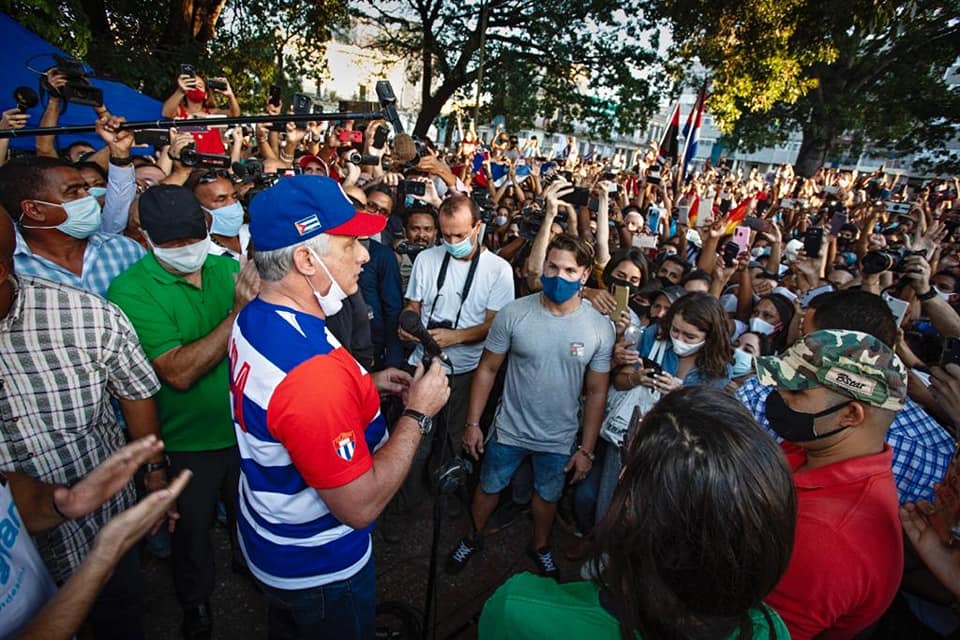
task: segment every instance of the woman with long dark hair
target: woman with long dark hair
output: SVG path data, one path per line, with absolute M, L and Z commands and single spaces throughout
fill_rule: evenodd
M 796 516 L 796 500 L 791 473 L 777 444 L 763 432 L 740 402 L 719 390 L 697 385 L 676 391 L 662 399 L 631 432 L 625 448 L 624 469 L 610 509 L 598 528 L 595 566 L 601 567 L 594 581 L 561 584 L 529 574 L 514 575 L 486 604 L 480 622 L 480 638 L 587 638 L 601 640 L 648 638 L 691 639 L 789 639 L 787 628 L 777 614 L 762 602 L 785 572 L 792 550 Z

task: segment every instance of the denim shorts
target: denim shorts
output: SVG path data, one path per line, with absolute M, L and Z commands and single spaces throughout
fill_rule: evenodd
M 527 456 L 531 456 L 534 473 L 534 488 L 538 496 L 546 502 L 556 502 L 560 500 L 563 490 L 566 475 L 564 468 L 570 459 L 570 455 L 532 451 L 526 448 L 498 443 L 495 434 L 485 446 L 480 475 L 480 487 L 483 492 L 489 494 L 496 494 L 508 486 L 514 473 Z

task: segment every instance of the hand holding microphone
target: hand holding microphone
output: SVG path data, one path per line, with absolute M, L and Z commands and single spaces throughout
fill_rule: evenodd
M 430 357 L 439 359 L 448 366 L 452 366 L 449 359 L 438 344 L 434 338 L 422 324 L 417 312 L 407 309 L 400 314 L 399 321 L 400 328 L 405 332 L 417 339 L 423 347 L 425 355 Z

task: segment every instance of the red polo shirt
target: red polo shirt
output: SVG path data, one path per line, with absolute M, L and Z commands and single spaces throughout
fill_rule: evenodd
M 877 620 L 890 605 L 900 584 L 903 570 L 903 551 L 896 490 L 891 467 L 892 449 L 886 444 L 882 453 L 855 458 L 810 470 L 797 471 L 806 463 L 806 451 L 795 445 L 784 442 L 783 449 L 793 470 L 798 499 L 798 516 L 795 544 L 787 572 L 766 601 L 784 619 L 794 640 L 813 638 L 851 638 Z

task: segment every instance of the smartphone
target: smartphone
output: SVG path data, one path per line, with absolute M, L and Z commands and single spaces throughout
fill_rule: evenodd
M 655 234 L 659 232 L 660 212 L 659 208 L 652 206 L 649 209 L 647 217 L 647 225 L 650 232 Z
M 612 292 L 616 302 L 616 306 L 610 318 L 616 322 L 620 319 L 622 313 L 629 308 L 630 289 L 628 287 L 613 285 Z
M 840 187 L 836 186 L 824 186 L 823 191 L 824 194 L 827 194 L 832 195 L 838 193 Z
M 268 98 L 268 103 L 275 107 L 280 107 L 281 103 L 281 88 L 276 85 L 271 85 L 269 89 Z
M 896 215 L 908 215 L 912 208 L 912 204 L 907 202 L 896 202 L 886 201 L 885 206 L 887 212 Z
M 380 124 L 375 131 L 372 142 L 372 147 L 376 149 L 383 149 L 386 144 L 389 131 L 389 129 L 386 125 Z
M 363 131 L 341 129 L 338 134 L 338 140 L 342 143 L 350 144 L 355 143 L 362 143 L 363 139 Z
M 832 284 L 826 284 L 809 290 L 797 299 L 802 309 L 806 309 L 812 300 L 823 294 L 833 292 L 834 288 Z
M 841 229 L 847 222 L 847 213 L 843 211 L 838 211 L 833 213 L 829 224 L 830 230 L 830 235 L 837 236 Z
M 946 337 L 939 364 L 942 368 L 949 364 L 955 364 L 960 365 L 960 337 L 954 336 Z
M 309 96 L 299 93 L 295 93 L 293 99 L 293 113 L 296 115 L 304 115 L 311 114 L 312 100 Z M 302 130 L 306 129 L 306 121 L 301 122 L 296 122 L 296 128 Z
M 813 258 L 819 258 L 823 239 L 823 227 L 812 227 L 807 230 L 804 239 L 804 248 L 806 257 Z
M 421 196 L 425 196 L 426 185 L 424 182 L 412 180 L 404 180 L 400 182 L 400 188 L 406 195 Z
M 589 199 L 589 189 L 582 187 L 574 187 L 571 193 L 559 197 L 559 199 L 578 207 L 586 206 Z
M 796 200 L 788 198 L 782 198 L 779 205 L 782 208 L 790 210 L 794 208 Z
M 735 263 L 737 258 L 741 251 L 740 245 L 733 241 L 728 241 L 724 247 L 722 256 L 725 266 L 728 268 L 732 267 Z
M 721 196 L 721 198 L 718 207 L 722 214 L 726 214 L 729 210 L 732 204 L 732 198 L 728 195 L 726 196 Z
M 608 188 L 608 193 L 617 193 L 618 191 L 619 185 L 616 183 L 612 183 Z
M 662 373 L 662 369 L 661 365 L 651 359 L 645 357 L 641 357 L 643 369 L 648 369 L 652 370 L 646 375 L 649 377 L 654 377 Z
M 196 73 L 194 65 L 190 64 L 180 64 L 180 75 L 186 75 L 194 78 L 196 77 Z
M 165 146 L 170 144 L 169 129 L 143 129 L 135 132 L 135 140 L 137 144 L 151 145 L 157 150 Z
M 747 226 L 739 226 L 735 228 L 733 236 L 733 242 L 739 246 L 741 251 L 749 251 L 750 245 L 751 229 Z
M 219 91 L 225 91 L 228 85 L 226 81 L 215 79 L 206 79 L 206 85 L 208 89 Z
M 683 225 L 689 225 L 689 219 L 690 205 L 678 205 L 678 224 Z
M 633 235 L 632 246 L 643 249 L 656 249 L 657 245 L 658 237 L 654 235 L 640 234 Z
M 897 327 L 901 327 L 910 305 L 910 303 L 895 297 L 884 291 L 881 296 L 884 300 L 894 317 Z
M 713 199 L 709 198 L 700 198 L 698 205 L 697 227 L 709 226 L 712 223 L 713 211 Z

